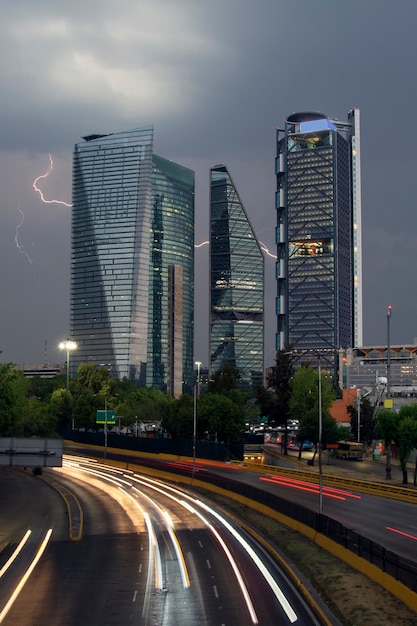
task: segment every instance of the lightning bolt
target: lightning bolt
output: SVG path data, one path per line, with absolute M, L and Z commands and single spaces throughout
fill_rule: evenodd
M 50 175 L 53 170 L 54 165 L 53 160 L 51 154 L 49 154 L 49 158 L 50 164 L 47 172 L 39 176 L 33 181 L 32 186 L 35 191 L 40 195 L 42 202 L 49 204 L 60 204 L 68 207 L 72 207 L 72 204 L 67 203 L 64 201 L 54 199 L 50 200 L 46 199 L 41 189 L 37 185 L 38 181 L 46 178 Z
M 275 255 L 269 251 L 268 247 L 263 242 L 259 241 L 260 245 L 261 243 L 261 248 L 268 256 L 272 258 L 277 259 L 277 255 Z
M 275 255 L 272 253 L 270 251 L 267 246 L 263 242 L 259 241 L 260 245 L 261 243 L 261 248 L 263 252 L 265 252 L 268 256 L 272 258 L 277 259 L 277 255 Z M 196 248 L 200 248 L 204 246 L 209 244 L 209 241 L 203 241 L 202 243 L 193 245 Z
M 35 278 L 35 276 L 32 258 L 29 255 L 19 241 L 19 230 L 22 226 L 24 222 L 25 216 L 19 205 L 17 210 L 18 210 L 21 216 L 20 223 L 16 227 L 14 240 L 17 248 L 20 253 L 25 256 L 31 267 L 33 273 Z

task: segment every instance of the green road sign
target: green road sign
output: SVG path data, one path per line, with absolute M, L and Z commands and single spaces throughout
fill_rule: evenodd
M 116 414 L 114 410 L 97 410 L 96 413 L 96 423 L 99 424 L 115 424 L 116 422 Z

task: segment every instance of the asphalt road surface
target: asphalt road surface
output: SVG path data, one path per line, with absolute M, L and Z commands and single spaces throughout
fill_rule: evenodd
M 69 542 L 67 511 L 59 495 L 39 479 L 27 472 L 11 469 L 1 470 L 3 505 L 0 509 L 0 543 L 9 541 L 10 545 L 0 554 L 1 589 L 0 622 L 6 626 L 124 626 L 131 624 L 150 626 L 235 626 L 281 624 L 313 625 L 317 623 L 311 611 L 269 556 L 233 523 L 205 503 L 173 488 L 140 476 L 115 470 L 87 460 L 69 459 L 62 469 L 46 470 L 76 495 L 85 514 L 82 541 Z M 32 563 L 41 545 L 44 550 L 26 583 L 9 610 L 5 609 L 19 581 Z M 12 564 L 4 571 L 7 562 L 29 529 L 31 534 Z

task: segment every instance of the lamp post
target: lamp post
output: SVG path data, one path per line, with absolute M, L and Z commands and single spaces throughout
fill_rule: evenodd
M 390 350 L 390 323 L 392 310 L 392 306 L 388 306 L 387 311 L 387 372 L 386 395 L 386 409 L 392 409 L 391 392 L 390 390 L 391 386 L 391 373 Z M 391 441 L 387 441 L 386 458 L 386 479 L 391 479 Z
M 318 357 L 318 390 L 319 418 L 319 427 L 318 431 L 319 447 L 319 516 L 321 516 L 322 512 L 323 481 L 322 462 L 322 396 L 321 373 L 321 367 L 320 354 Z
M 196 449 L 197 427 L 197 397 L 199 390 L 200 370 L 201 362 L 196 360 L 195 364 L 197 367 L 197 378 L 194 384 L 194 395 L 193 418 L 193 462 L 192 475 L 192 479 L 194 478 L 196 461 Z
M 361 439 L 360 433 L 360 429 L 361 409 L 361 390 L 359 387 L 357 390 L 357 421 L 358 423 L 357 428 L 358 428 L 357 433 L 357 442 L 360 443 Z
M 66 381 L 66 390 L 69 394 L 69 389 L 70 367 L 70 351 L 77 349 L 77 344 L 73 341 L 68 339 L 59 343 L 59 349 L 66 350 L 66 370 L 67 368 L 66 376 L 67 374 Z M 74 416 L 72 419 L 72 429 L 74 429 Z
M 104 401 L 105 405 L 105 409 L 104 426 L 104 457 L 106 457 L 107 453 L 107 397 L 105 397 Z

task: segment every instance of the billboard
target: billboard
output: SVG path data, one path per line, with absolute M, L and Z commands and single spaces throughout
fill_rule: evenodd
M 0 437 L 0 466 L 51 467 L 62 467 L 63 443 L 63 439 L 32 438 L 4 437 Z

